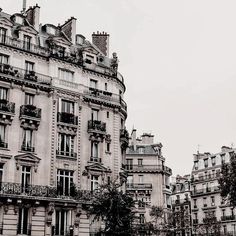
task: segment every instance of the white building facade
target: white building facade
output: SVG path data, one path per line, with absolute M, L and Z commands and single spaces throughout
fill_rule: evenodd
M 130 144 L 126 152 L 126 169 L 128 173 L 127 184 L 127 192 L 132 195 L 134 199 L 137 203 L 137 210 L 136 214 L 139 218 L 139 223 L 141 225 L 152 220 L 149 213 L 150 213 L 151 206 L 157 206 L 163 208 L 168 213 L 171 209 L 171 200 L 170 177 L 172 173 L 171 169 L 165 165 L 165 159 L 162 153 L 162 143 L 154 143 L 154 135 L 149 134 L 145 133 L 139 138 L 136 137 L 136 131 L 137 130 L 133 129 L 131 135 Z
M 191 206 L 192 210 L 193 232 L 196 236 L 198 234 L 197 230 L 199 226 L 205 223 L 208 215 L 215 217 L 215 221 L 220 225 L 221 231 L 224 235 L 236 235 L 236 224 L 235 209 L 232 207 L 221 198 L 218 180 L 220 176 L 221 171 L 222 163 L 227 163 L 230 161 L 230 157 L 235 151 L 235 149 L 223 146 L 220 152 L 215 154 L 207 153 L 198 153 L 194 155 L 194 165 L 192 170 L 191 179 Z
M 109 35 L 105 33 L 97 33 L 92 35 L 94 44 L 87 41 L 83 35 L 76 34 L 76 19 L 72 17 L 63 24 L 57 26 L 50 24 L 41 25 L 39 21 L 40 7 L 36 5 L 22 13 L 10 14 L 0 11 L 0 184 L 0 234 L 10 236 L 16 235 L 49 236 L 65 236 L 92 235 L 96 230 L 91 223 L 89 218 L 82 209 L 82 204 L 86 203 L 86 197 L 102 183 L 117 179 L 123 183 L 126 177 L 124 168 L 125 160 L 125 150 L 128 144 L 128 136 L 124 126 L 127 115 L 127 107 L 123 98 L 125 87 L 122 75 L 117 71 L 118 61 L 116 53 L 110 59 L 108 54 L 109 44 Z

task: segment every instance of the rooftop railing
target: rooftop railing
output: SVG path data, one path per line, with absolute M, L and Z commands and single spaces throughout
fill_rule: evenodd
M 146 183 L 129 183 L 126 185 L 127 189 L 152 189 L 152 184 Z
M 219 187 L 215 186 L 216 187 L 211 187 L 199 189 L 192 190 L 191 193 L 193 195 L 200 195 L 205 193 L 209 193 L 216 192 L 220 191 Z

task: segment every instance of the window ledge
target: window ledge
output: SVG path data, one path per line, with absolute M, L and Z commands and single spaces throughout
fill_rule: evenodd
M 111 152 L 107 151 L 105 151 L 106 154 L 111 155 Z

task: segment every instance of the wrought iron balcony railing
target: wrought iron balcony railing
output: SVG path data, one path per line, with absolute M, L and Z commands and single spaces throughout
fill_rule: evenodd
M 29 184 L 31 185 L 24 186 L 20 183 L 0 182 L 0 196 L 3 197 L 4 195 L 8 196 L 10 195 L 14 196 L 31 197 L 53 198 L 62 199 L 65 197 L 77 200 L 84 199 L 89 199 L 91 196 L 91 191 L 77 189 L 75 186 L 70 186 L 70 190 L 69 188 L 68 191 L 64 189 L 64 190 L 59 186 L 53 186 L 33 185 Z
M 231 215 L 227 216 L 221 216 L 221 221 L 231 221 L 236 219 L 235 215 Z
M 16 67 L 10 66 L 12 65 L 4 64 L 0 63 L 0 74 L 3 74 L 11 76 L 18 79 L 30 81 L 36 83 L 43 85 L 51 85 L 52 81 L 52 78 L 49 76 L 43 74 L 37 73 L 33 71 L 29 71 Z
M 0 141 L 0 147 L 3 148 L 8 148 L 8 143 L 4 142 L 5 141 Z
M 95 157 L 90 157 L 90 161 L 93 162 L 97 162 L 101 163 L 101 161 L 102 163 L 101 158 Z
M 193 225 L 198 224 L 198 219 L 193 219 L 193 224 L 195 224 Z
M 31 105 L 22 105 L 20 108 L 20 117 L 24 116 L 36 118 L 40 119 L 41 117 L 41 109 L 36 107 L 37 106 Z
M 0 112 L 9 113 L 10 113 L 14 114 L 15 112 L 15 103 L 7 101 L 8 100 L 0 99 Z
M 59 156 L 69 157 L 72 158 L 76 158 L 77 157 L 77 153 L 75 153 L 72 151 L 57 150 L 56 149 L 56 154 Z
M 74 125 L 78 125 L 78 116 L 75 116 L 74 114 L 63 112 L 58 112 L 57 117 L 57 121 L 60 122 Z
M 134 189 L 134 190 L 137 189 L 152 189 L 152 184 L 148 183 L 128 183 L 126 186 L 127 190 Z
M 23 143 L 21 147 L 22 152 L 23 151 L 30 152 L 34 152 L 35 151 L 35 147 L 31 146 L 32 145 L 25 144 Z
M 89 120 L 88 123 L 88 132 L 93 132 L 97 133 L 95 132 L 102 133 L 106 133 L 106 123 L 96 120 Z
M 196 189 L 191 191 L 191 194 L 194 195 L 199 195 L 207 193 L 217 192 L 220 191 L 219 187 L 215 186 L 216 187 L 210 187 L 202 189 Z
M 165 166 L 161 165 L 131 165 L 127 164 L 126 166 L 126 170 L 132 172 L 137 171 L 137 172 L 141 171 L 145 172 L 146 171 L 155 171 L 164 172 L 168 171 L 168 173 L 171 173 L 172 171 L 171 169 Z
M 207 181 L 213 179 L 219 178 L 220 176 L 220 172 L 218 172 L 214 174 L 208 174 L 204 176 L 196 177 L 192 177 L 191 180 L 193 182 Z

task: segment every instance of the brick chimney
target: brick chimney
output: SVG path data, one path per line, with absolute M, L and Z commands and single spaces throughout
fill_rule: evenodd
M 109 56 L 109 34 L 108 34 L 105 32 L 98 32 L 97 30 L 97 33 L 93 33 L 92 36 L 92 43 L 99 48 L 102 53 L 106 56 Z
M 75 44 L 76 38 L 76 18 L 72 17 L 66 21 L 61 27 L 61 29 L 64 33 L 70 40 L 73 44 Z
M 39 31 L 39 27 L 40 21 L 39 23 L 40 17 L 40 8 L 37 4 L 34 6 L 29 8 L 26 12 L 26 17 L 29 22 L 35 29 L 35 30 Z

